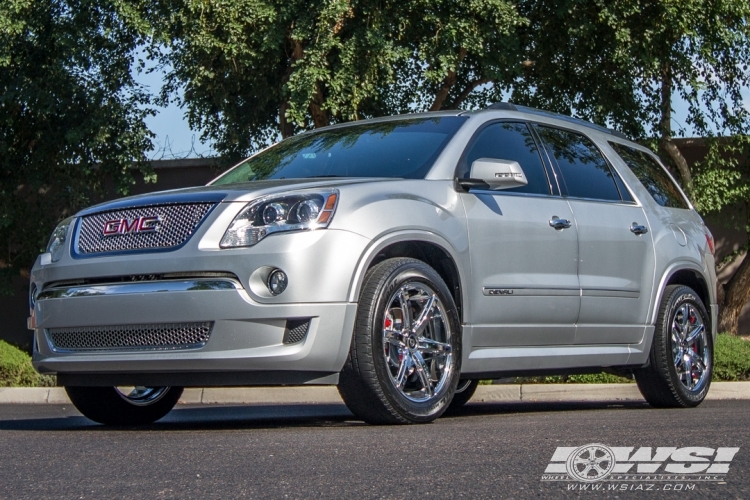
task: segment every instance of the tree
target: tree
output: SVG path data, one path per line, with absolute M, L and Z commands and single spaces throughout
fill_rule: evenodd
M 144 152 L 151 148 L 150 135 L 143 121 L 150 111 L 143 107 L 150 99 L 135 83 L 132 76 L 133 52 L 141 42 L 136 11 L 123 2 L 100 0 L 4 0 L 0 5 L 0 176 L 0 240 L 3 246 L 0 262 L 3 289 L 8 292 L 11 277 L 26 273 L 46 243 L 57 222 L 90 203 L 103 193 L 106 182 L 111 182 L 124 194 L 132 182 L 131 168 L 134 160 L 145 159 Z
M 518 66 L 510 61 L 519 56 L 514 30 L 522 21 L 511 2 L 504 0 L 419 0 L 414 2 L 329 0 L 306 1 L 252 0 L 225 0 L 206 2 L 198 0 L 164 0 L 154 23 L 163 25 L 158 40 L 163 46 L 162 62 L 172 67 L 163 96 L 165 100 L 184 88 L 180 103 L 186 106 L 191 127 L 203 130 L 203 139 L 213 138 L 217 152 L 233 160 L 282 137 L 287 137 L 299 131 L 340 122 L 423 109 L 456 108 L 472 96 L 476 89 L 489 82 L 504 80 Z
M 702 213 L 714 213 L 737 202 L 750 203 L 750 178 L 740 169 L 741 150 L 747 147 L 750 115 L 743 105 L 741 91 L 750 85 L 750 3 L 745 1 L 699 0 L 642 2 L 638 0 L 607 2 L 600 0 L 519 1 L 519 12 L 529 19 L 529 25 L 520 34 L 526 53 L 526 71 L 513 87 L 514 100 L 612 125 L 639 140 L 652 146 L 678 175 L 683 188 Z M 739 313 L 750 298 L 750 258 L 746 260 L 720 291 L 720 329 L 736 333 Z M 689 110 L 686 124 L 678 126 L 676 133 L 683 136 L 688 125 L 699 135 L 709 138 L 710 153 L 693 173 L 672 140 L 676 132 L 672 111 L 675 97 L 685 100 Z M 715 140 L 720 135 L 730 136 L 731 140 Z M 750 224 L 744 222 L 741 227 L 746 227 L 750 239 Z

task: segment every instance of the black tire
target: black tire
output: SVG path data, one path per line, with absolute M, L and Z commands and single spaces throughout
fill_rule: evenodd
M 340 375 L 338 390 L 347 407 L 359 418 L 370 424 L 394 424 L 423 423 L 435 420 L 448 408 L 459 379 L 461 359 L 461 333 L 457 310 L 450 291 L 436 271 L 422 261 L 408 258 L 393 258 L 385 261 L 371 268 L 366 275 L 361 292 L 349 356 Z M 409 365 L 406 361 L 419 346 L 405 344 L 391 355 L 391 346 L 383 339 L 387 324 L 386 309 L 390 314 L 393 297 L 401 290 L 411 286 L 428 288 L 439 300 L 439 306 L 443 312 L 438 315 L 443 334 L 447 338 L 443 345 L 450 344 L 450 358 L 445 354 L 443 366 L 447 367 L 439 377 L 439 382 L 424 401 L 413 401 L 407 393 L 406 385 L 398 389 L 392 370 L 393 362 Z M 412 375 L 400 377 L 407 383 L 416 384 L 419 382 L 408 382 L 418 372 L 415 364 L 403 371 Z M 432 382 L 432 371 L 429 371 L 428 385 Z M 424 357 L 426 363 L 438 363 Z M 407 331 L 402 318 L 402 331 Z M 420 374 L 426 373 L 423 363 Z M 398 324 L 398 320 L 394 320 L 393 329 Z M 410 304 L 407 309 L 411 312 Z
M 173 409 L 183 392 L 183 387 L 147 388 L 152 390 L 152 398 L 130 399 L 115 387 L 98 387 L 66 386 L 65 389 L 74 406 L 86 417 L 98 423 L 109 425 L 144 425 L 152 423 L 162 418 Z
M 449 406 L 449 410 L 454 410 L 464 406 L 473 396 L 479 384 L 479 379 L 475 380 L 460 380 L 456 390 Z
M 696 407 L 704 400 L 710 386 L 713 367 L 713 342 L 710 318 L 704 305 L 695 291 L 684 285 L 671 285 L 666 288 L 661 302 L 650 353 L 648 366 L 635 371 L 636 382 L 641 393 L 649 404 L 658 408 Z M 683 383 L 682 377 L 678 372 L 674 359 L 684 359 L 678 354 L 685 352 L 679 343 L 682 328 L 680 318 L 684 318 L 685 312 L 693 311 L 692 316 L 702 323 L 705 335 L 696 341 L 696 348 L 691 348 L 689 356 L 702 353 L 704 364 L 699 381 L 694 381 L 691 368 Z M 691 384 L 696 383 L 692 390 L 686 386 L 688 378 Z M 691 317 L 689 313 L 686 322 L 692 322 Z

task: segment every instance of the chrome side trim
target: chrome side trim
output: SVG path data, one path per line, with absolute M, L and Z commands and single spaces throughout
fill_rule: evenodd
M 580 296 L 580 289 L 576 288 L 519 288 L 497 287 L 483 287 L 483 294 L 486 296 Z
M 639 298 L 641 292 L 637 290 L 633 291 L 629 290 L 613 289 L 582 289 L 582 296 L 603 297 L 611 297 L 634 298 Z
M 486 296 L 576 296 L 609 297 L 638 298 L 640 295 L 640 291 L 604 289 L 591 289 L 565 288 L 524 288 L 502 287 L 483 287 L 483 294 Z
M 100 284 L 94 285 L 80 285 L 50 288 L 41 292 L 37 297 L 37 301 L 51 299 L 114 295 L 137 294 L 163 292 L 175 292 L 201 290 L 222 290 L 233 289 L 242 290 L 242 286 L 238 281 L 231 279 L 206 279 L 172 280 L 125 283 Z

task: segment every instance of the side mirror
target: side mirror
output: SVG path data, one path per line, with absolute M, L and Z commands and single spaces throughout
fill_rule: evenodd
M 471 166 L 470 173 L 470 177 L 472 181 L 480 181 L 487 185 L 494 190 L 508 189 L 527 185 L 528 181 L 519 163 L 515 161 L 486 158 L 481 158 L 474 161 Z

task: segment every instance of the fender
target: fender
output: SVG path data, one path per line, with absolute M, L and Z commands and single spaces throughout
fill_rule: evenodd
M 655 300 L 652 301 L 652 309 L 649 322 L 650 325 L 655 325 L 658 314 L 658 308 L 663 296 L 667 281 L 679 270 L 691 270 L 699 274 L 708 286 L 710 303 L 705 305 L 709 310 L 709 314 L 711 313 L 712 305 L 716 299 L 714 290 L 711 289 L 711 280 L 706 276 L 705 269 L 695 262 L 691 261 L 678 261 L 670 264 L 662 275 L 658 286 Z M 715 336 L 716 327 L 714 319 L 712 317 L 712 334 Z
M 434 244 L 446 252 L 454 262 L 458 271 L 460 287 L 462 291 L 462 309 L 467 312 L 466 293 L 468 285 L 465 278 L 466 274 L 459 254 L 446 239 L 432 232 L 424 230 L 400 230 L 378 235 L 363 252 L 358 263 L 349 288 L 348 302 L 357 302 L 366 272 L 371 263 L 381 250 L 394 243 L 413 241 L 420 241 Z

